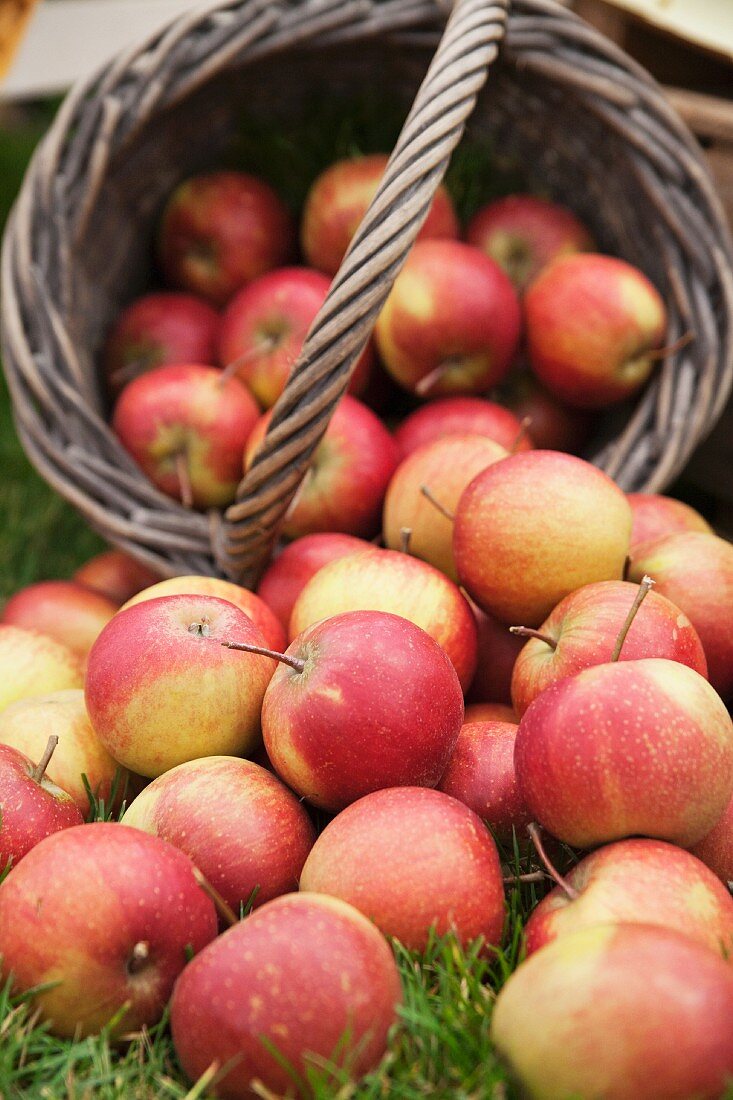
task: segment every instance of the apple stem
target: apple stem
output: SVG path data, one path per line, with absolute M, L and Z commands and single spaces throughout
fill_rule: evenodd
M 455 515 L 438 500 L 433 494 L 427 485 L 420 485 L 420 491 L 431 504 L 446 518 L 452 522 L 455 520 Z
M 175 457 L 175 465 L 177 478 L 178 478 L 181 501 L 186 508 L 193 508 L 193 491 L 188 466 L 188 458 L 185 451 L 179 451 Z
M 519 446 L 525 437 L 532 422 L 532 418 L 526 415 L 520 422 L 519 430 L 509 450 L 509 454 L 515 454 Z
M 133 945 L 130 959 L 127 965 L 128 973 L 132 974 L 139 973 L 146 965 L 148 961 L 150 953 L 150 944 L 146 941 L 139 941 Z
M 194 866 L 193 872 L 196 882 L 213 903 L 217 912 L 224 922 L 230 927 L 240 922 L 239 919 L 233 910 L 219 892 L 205 877 L 198 868 Z
M 677 352 L 692 342 L 696 335 L 689 329 L 671 344 L 661 348 L 650 350 L 645 356 L 653 361 L 657 361 Z
M 505 876 L 502 881 L 506 885 L 512 885 L 518 883 L 526 883 L 541 882 L 546 880 L 547 876 L 546 872 L 541 870 L 531 872 L 517 875 Z
M 302 659 L 291 656 L 286 653 L 282 653 L 263 647 L 248 643 L 244 643 L 232 641 L 222 641 L 221 645 L 226 648 L 265 656 L 276 660 L 287 665 L 300 673 L 304 671 L 306 662 Z
M 628 581 L 628 579 L 632 563 L 632 559 L 630 555 L 627 555 L 624 562 L 624 566 L 622 572 L 622 581 Z
M 40 783 L 45 773 L 46 769 L 58 743 L 59 739 L 57 735 L 50 735 L 44 752 L 38 764 L 34 769 L 31 776 L 34 781 Z
M 535 629 L 522 626 L 509 626 L 509 632 L 517 636 L 531 638 L 535 638 L 550 646 L 552 650 L 556 650 L 558 643 L 554 638 Z
M 545 850 L 541 839 L 540 828 L 537 824 L 533 822 L 527 827 L 530 838 L 534 846 L 540 860 L 546 869 L 547 873 L 553 880 L 565 893 L 569 899 L 574 900 L 579 896 L 579 892 L 558 872 L 551 862 Z
M 621 651 L 627 635 L 634 619 L 642 603 L 651 589 L 655 582 L 648 576 L 644 575 L 640 584 L 633 603 L 617 638 L 611 657 L 611 662 L 617 662 L 620 657 Z
M 400 549 L 402 553 L 409 554 L 410 550 L 409 550 L 412 533 L 412 529 L 408 527 L 400 527 Z
M 418 381 L 415 385 L 415 393 L 422 397 L 427 395 L 441 379 L 448 369 L 448 365 L 444 364 L 440 364 Z
M 241 368 L 253 359 L 274 349 L 278 341 L 274 337 L 270 336 L 259 341 L 246 351 L 225 366 L 221 371 L 218 385 L 222 386 L 232 378 L 237 376 Z

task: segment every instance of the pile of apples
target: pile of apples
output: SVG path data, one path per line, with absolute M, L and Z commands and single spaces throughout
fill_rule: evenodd
M 116 550 L 91 559 L 72 580 L 39 582 L 10 597 L 0 620 L 0 861 L 9 869 L 0 887 L 1 971 L 62 1037 L 109 1030 L 117 1039 L 159 1019 L 169 1003 L 174 1046 L 185 1072 L 223 1097 L 309 1095 L 308 1071 L 333 1061 L 356 1078 L 378 1064 L 398 1015 L 402 991 L 388 936 L 419 953 L 436 931 L 493 952 L 509 933 L 506 896 L 523 878 L 502 852 L 536 852 L 529 880 L 555 880 L 522 929 L 526 956 L 497 996 L 491 1027 L 497 1049 L 527 1096 L 676 1099 L 722 1096 L 733 1069 L 733 897 L 733 724 L 725 705 L 733 698 L 733 550 L 692 507 L 663 496 L 623 493 L 606 475 L 576 455 L 534 446 L 534 427 L 481 395 L 512 365 L 523 309 L 529 354 L 545 383 L 585 408 L 610 400 L 664 335 L 653 291 L 637 313 L 648 326 L 640 346 L 610 307 L 634 310 L 646 280 L 620 261 L 579 253 L 538 263 L 547 238 L 535 232 L 529 262 L 504 228 L 495 247 L 523 292 L 473 243 L 421 240 L 415 247 L 376 326 L 380 358 L 401 385 L 425 400 L 392 432 L 357 397 L 343 397 L 283 529 L 284 539 L 254 593 L 222 579 L 194 576 L 160 580 Z M 239 478 L 242 451 L 264 430 L 245 378 L 263 407 L 275 400 L 327 286 L 326 278 L 278 357 L 276 334 L 243 308 L 288 271 L 262 275 L 256 236 L 231 251 L 183 245 L 192 195 L 208 227 L 224 202 L 204 203 L 211 178 L 188 182 L 172 198 L 161 227 L 161 257 L 169 278 L 227 305 L 219 333 L 231 340 L 217 367 L 190 348 L 179 363 L 148 368 L 142 337 L 113 418 L 122 437 L 142 393 L 156 484 L 197 507 L 221 506 Z M 319 262 L 334 271 L 360 217 L 343 215 L 338 183 L 354 164 L 332 168 L 313 188 L 303 219 L 304 253 L 313 264 L 319 234 L 333 245 Z M 568 325 L 591 324 L 594 354 L 563 338 L 544 356 L 546 293 L 557 277 Z M 196 442 L 196 423 L 216 426 L 222 408 L 238 431 L 249 401 L 252 429 L 237 436 L 238 458 L 224 477 L 224 428 Z M 264 185 L 248 181 L 285 235 L 288 220 Z M 442 192 L 426 225 L 451 222 Z M 231 175 L 218 174 L 214 194 L 238 193 Z M 342 248 L 320 231 L 328 215 L 341 231 Z M 118 821 L 82 823 L 101 806 Z M 624 275 L 615 297 L 600 271 Z M 575 284 L 585 261 L 596 277 Z

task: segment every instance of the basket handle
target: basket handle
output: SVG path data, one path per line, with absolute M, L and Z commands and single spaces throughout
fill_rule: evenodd
M 218 566 L 225 575 L 242 584 L 253 585 L 267 561 L 281 521 L 309 465 L 311 455 L 324 434 L 333 411 L 347 388 L 351 373 L 368 340 L 378 314 L 418 234 L 443 176 L 505 33 L 508 0 L 456 0 L 446 29 L 390 158 L 376 194 L 357 231 L 326 298 L 309 331 L 285 389 L 274 406 L 271 422 L 253 463 L 238 487 L 236 499 L 221 518 L 212 514 L 212 550 Z

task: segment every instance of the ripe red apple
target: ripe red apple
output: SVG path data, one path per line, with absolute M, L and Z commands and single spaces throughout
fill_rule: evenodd
M 0 617 L 1 622 L 25 629 L 37 630 L 67 646 L 80 657 L 84 658 L 102 629 L 117 611 L 117 605 L 107 597 L 75 581 L 51 580 L 34 583 L 20 590 L 8 599 Z
M 251 897 L 256 906 L 297 888 L 302 867 L 315 839 L 315 832 L 307 812 L 296 796 L 268 771 L 249 760 L 224 756 L 214 756 L 183 763 L 155 779 L 133 800 L 124 815 L 123 823 L 163 838 L 186 853 L 236 914 Z
M 733 790 L 733 724 L 719 696 L 699 674 L 683 665 L 663 659 L 653 658 L 598 665 L 552 684 L 534 700 L 520 721 L 514 755 L 519 789 L 535 819 L 559 839 L 580 849 L 632 835 L 651 836 L 689 847 L 704 837 L 722 814 Z
M 394 438 L 403 459 L 420 447 L 452 435 L 483 435 L 499 444 L 508 451 L 532 450 L 534 437 L 523 430 L 520 419 L 508 409 L 494 402 L 478 397 L 459 397 L 436 399 L 418 408 L 404 419 L 394 432 Z
M 74 573 L 74 580 L 106 596 L 119 606 L 139 591 L 156 583 L 161 578 L 154 571 L 124 552 L 117 550 L 109 550 L 92 557 Z
M 509 408 L 518 419 L 528 421 L 528 430 L 535 447 L 539 449 L 561 451 L 578 454 L 587 442 L 593 429 L 594 418 L 592 413 L 566 405 L 546 390 L 529 371 L 525 370 L 513 374 L 507 379 L 503 395 Z
M 631 511 L 624 494 L 607 475 L 579 458 L 551 451 L 532 451 L 511 456 L 480 472 L 462 494 L 456 510 L 453 548 L 459 579 L 473 600 L 486 612 L 508 624 L 537 627 L 563 597 L 583 585 L 596 581 L 620 579 L 625 565 L 631 527 Z
M 491 1038 L 522 1092 L 536 1100 L 555 1100 L 559 1097 L 601 1097 L 616 1100 L 686 1100 L 692 1097 L 722 1097 L 733 1074 L 733 968 L 713 952 L 677 932 L 649 925 L 617 924 L 588 928 L 565 936 L 534 954 L 513 973 L 498 996 L 492 1017 Z
M 153 368 L 166 365 L 185 363 L 215 364 L 217 339 L 220 322 L 219 314 L 207 303 L 194 295 L 168 292 L 155 292 L 137 299 L 124 309 L 115 322 L 107 340 L 104 353 L 104 369 L 110 394 L 117 395 L 128 382 Z
M 326 564 L 352 553 L 369 548 L 369 543 L 353 536 L 339 533 L 319 532 L 299 538 L 286 546 L 275 560 L 270 564 L 259 582 L 257 593 L 269 606 L 287 631 L 293 607 L 300 592 L 310 578 Z
M 523 293 L 536 276 L 557 256 L 590 251 L 593 247 L 593 241 L 584 225 L 565 207 L 551 201 L 526 194 L 514 194 L 491 202 L 480 208 L 468 224 L 465 235 L 468 243 L 482 250 L 503 268 L 519 293 Z
M 469 605 L 455 584 L 433 566 L 396 551 L 373 548 L 357 554 L 351 554 L 330 563 L 319 570 L 303 588 L 294 605 L 289 628 L 291 640 L 318 620 L 345 612 L 368 610 L 387 612 L 404 617 L 426 631 L 444 650 L 454 667 L 464 691 L 470 685 L 476 666 L 476 624 Z
M 601 408 L 629 397 L 645 383 L 653 368 L 654 358 L 650 353 L 660 345 L 665 333 L 667 321 L 664 303 L 658 291 L 640 270 L 620 259 L 598 254 L 587 253 L 561 257 L 545 268 L 528 289 L 524 301 L 529 358 L 533 371 L 550 391 L 567 403 L 580 408 Z
M 354 905 L 385 934 L 396 938 L 410 950 L 420 951 L 426 949 L 432 927 L 439 936 L 453 930 L 460 941 L 467 944 L 482 935 L 487 946 L 500 943 L 504 920 L 504 890 L 497 849 L 489 831 L 471 809 L 442 792 L 411 786 L 373 792 L 341 812 L 321 833 L 304 865 L 300 889 L 333 895 Z
M 465 708 L 464 724 L 479 722 L 497 722 L 508 723 L 518 726 L 519 719 L 512 707 L 498 703 L 468 703 Z
M 294 251 L 294 227 L 286 207 L 269 185 L 254 176 L 232 171 L 220 171 L 189 178 L 176 188 L 167 202 L 159 228 L 158 253 L 161 268 L 169 285 L 197 293 L 217 305 L 222 305 L 241 287 L 255 278 L 287 262 Z
M 241 464 L 245 443 L 258 417 L 258 409 L 247 389 L 235 378 L 225 379 L 219 369 L 195 365 L 179 365 L 158 368 L 131 382 L 121 394 L 114 412 L 112 425 L 120 440 L 150 480 L 163 492 L 195 508 L 223 507 L 232 502 L 241 476 Z
M 437 788 L 465 804 L 490 826 L 493 832 L 499 839 L 511 842 L 514 831 L 523 837 L 532 818 L 518 790 L 514 765 L 514 751 L 517 729 L 516 723 L 496 720 L 464 722 L 447 768 Z
M 287 650 L 288 665 L 280 664 L 266 691 L 262 709 L 262 727 L 265 747 L 276 771 L 294 790 L 316 806 L 335 812 L 371 791 L 405 785 L 433 787 L 439 782 L 455 745 L 463 719 L 463 699 L 457 676 L 445 653 L 430 636 L 405 618 L 376 611 L 358 611 L 327 618 L 304 631 Z
M 0 624 L 0 713 L 12 703 L 25 698 L 71 688 L 83 687 L 84 677 L 81 659 L 70 648 L 37 631 L 4 624 Z
M 707 659 L 709 681 L 725 700 L 733 698 L 733 545 L 721 538 L 704 532 L 688 531 L 670 535 L 638 548 L 632 561 L 629 576 L 633 581 L 646 572 L 655 579 L 657 591 L 668 598 L 687 615 L 699 635 Z
M 349 245 L 373 198 L 388 162 L 388 155 L 379 153 L 342 160 L 330 166 L 317 178 L 306 197 L 301 226 L 301 243 L 304 254 L 312 266 L 330 275 L 336 274 Z M 438 238 L 456 239 L 459 234 L 459 224 L 447 191 L 441 184 L 436 193 L 426 220 L 417 239 Z
M 260 731 L 260 712 L 265 689 L 273 673 L 274 663 L 265 657 L 236 654 L 223 647 L 222 642 L 230 640 L 264 646 L 263 634 L 241 610 L 213 596 L 175 595 L 145 601 L 118 613 L 101 634 L 89 656 L 85 690 L 87 710 L 96 734 L 115 759 L 137 773 L 153 778 L 185 761 L 212 755 L 243 755 L 257 747 Z
M 519 720 L 514 717 L 511 703 L 511 683 L 514 666 L 518 656 L 525 643 L 525 639 L 511 633 L 506 624 L 500 622 L 473 604 L 472 608 L 477 626 L 477 665 L 475 674 L 467 696 L 471 703 L 505 704 L 513 716 L 511 720 Z
M 457 241 L 422 241 L 414 246 L 377 319 L 375 337 L 381 359 L 390 373 L 402 387 L 423 397 L 451 394 L 482 394 L 501 381 L 510 368 L 519 340 L 521 321 L 519 302 L 511 282 L 498 265 L 478 249 Z
M 453 512 L 463 491 L 481 470 L 507 456 L 507 452 L 501 445 L 482 435 L 452 435 L 420 447 L 400 462 L 389 483 L 384 501 L 383 528 L 385 546 L 395 550 L 401 549 L 404 531 L 409 531 L 408 552 L 433 565 L 456 582 L 457 576 L 452 547 L 453 539 Z M 423 492 L 423 487 L 431 494 L 429 499 Z
M 381 934 L 356 909 L 332 898 L 293 893 L 274 900 L 228 930 L 190 963 L 176 984 L 171 1005 L 173 1043 L 182 1067 L 193 1082 L 214 1064 L 227 1069 L 221 1077 L 217 1076 L 216 1095 L 225 1100 L 237 1100 L 252 1095 L 255 1082 L 272 1097 L 292 1094 L 294 1071 L 302 1081 L 314 1066 L 323 1071 L 324 1062 L 344 1066 L 351 1080 L 375 1067 L 385 1052 L 389 1030 L 396 1021 L 396 1010 L 402 999 L 399 975 L 391 951 Z
M 695 531 L 714 534 L 714 530 L 699 512 L 683 502 L 669 497 L 648 493 L 628 493 L 627 498 L 632 509 L 633 520 L 631 537 L 630 554 L 634 557 L 639 548 L 644 544 L 678 532 Z
M 724 882 L 728 884 L 733 882 L 733 799 L 732 797 L 723 813 L 711 830 L 705 837 L 692 847 L 691 851 Z
M 378 531 L 385 491 L 398 462 L 397 450 L 391 435 L 376 414 L 355 398 L 345 395 L 338 405 L 322 439 L 315 450 L 304 478 L 291 504 L 281 530 L 282 534 L 292 539 L 316 532 L 340 532 L 368 538 Z M 257 421 L 248 438 L 245 456 L 245 469 L 250 467 L 272 417 L 269 411 Z
M 270 408 L 281 394 L 301 350 L 306 334 L 329 292 L 330 280 L 320 272 L 304 267 L 290 267 L 267 273 L 238 292 L 228 305 L 222 318 L 218 344 L 218 360 L 226 369 L 233 369 L 237 363 L 236 376 L 251 389 L 263 409 Z M 374 352 L 370 341 L 356 364 L 348 392 L 359 393 L 365 388 L 374 360 Z
M 90 807 L 88 794 L 82 777 L 86 776 L 90 788 L 97 798 L 104 801 L 107 807 L 118 804 L 126 796 L 129 777 L 125 768 L 121 767 L 100 741 L 89 722 L 82 689 L 70 689 L 24 699 L 12 704 L 0 713 L 0 743 L 12 746 L 32 759 L 40 759 L 50 736 L 58 736 L 58 744 L 46 769 L 47 778 L 72 797 L 84 817 L 88 814 Z
M 186 964 L 188 952 L 197 952 L 217 934 L 216 909 L 194 877 L 194 867 L 188 857 L 165 841 L 119 824 L 97 822 L 63 830 L 38 843 L 0 886 L 0 950 L 3 981 L 13 976 L 13 989 L 20 994 L 40 986 L 30 1001 L 55 1034 L 64 1037 L 94 1035 L 119 1015 L 111 1033 L 118 1037 L 160 1020 L 176 979 Z
M 606 581 L 583 586 L 563 599 L 539 628 L 542 638 L 530 637 L 517 658 L 512 677 L 512 699 L 514 707 L 520 718 L 534 699 L 552 683 L 582 670 L 611 660 L 621 631 L 639 593 L 639 586 L 624 581 Z M 652 590 L 646 594 L 624 639 L 618 659 L 624 661 L 653 657 L 665 658 L 686 665 L 706 677 L 707 665 L 701 641 L 689 620 L 670 600 Z
M 54 740 L 50 739 L 46 750 L 37 762 L 11 746 L 0 742 L 0 872 L 10 865 L 14 866 L 44 838 L 63 829 L 83 823 L 82 815 L 72 798 L 50 780 L 46 774 L 48 759 L 55 746 Z

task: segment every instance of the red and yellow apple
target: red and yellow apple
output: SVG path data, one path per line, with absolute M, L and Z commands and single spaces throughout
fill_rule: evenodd
M 695 531 L 714 534 L 713 529 L 700 513 L 685 503 L 670 497 L 649 493 L 628 493 L 627 498 L 632 509 L 633 518 L 630 549 L 632 558 L 643 544 L 678 532 Z
M 10 866 L 15 867 L 22 858 L 44 838 L 64 829 L 84 823 L 81 812 L 69 794 L 51 781 L 45 772 L 45 762 L 41 756 L 36 760 L 6 744 L 0 742 L 0 874 Z
M 117 610 L 117 604 L 105 596 L 75 581 L 49 580 L 34 583 L 18 591 L 8 599 L 0 617 L 0 622 L 31 630 L 36 630 L 67 646 L 81 658 L 85 657 L 104 626 L 108 623 Z
M 465 397 L 457 396 L 437 399 L 421 406 L 406 417 L 394 432 L 394 438 L 403 459 L 420 447 L 452 435 L 483 435 L 512 452 L 532 449 L 534 436 L 530 433 L 523 431 L 520 419 L 512 412 L 503 406 L 480 397 Z
M 94 556 L 76 570 L 72 579 L 106 596 L 119 606 L 138 592 L 156 583 L 160 578 L 159 574 L 126 553 L 118 550 L 109 550 Z
M 81 659 L 67 646 L 37 631 L 4 624 L 0 624 L 0 712 L 17 700 L 71 688 L 82 688 L 84 681 L 84 674 Z
M 369 548 L 369 543 L 354 536 L 335 532 L 320 532 L 298 538 L 284 548 L 266 570 L 259 582 L 257 593 L 272 610 L 287 631 L 293 607 L 300 592 L 310 578 L 326 564 L 352 553 Z

